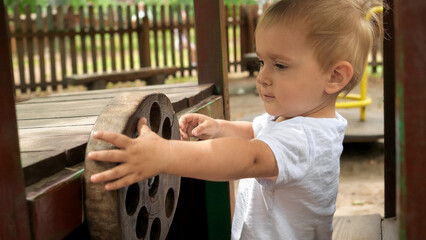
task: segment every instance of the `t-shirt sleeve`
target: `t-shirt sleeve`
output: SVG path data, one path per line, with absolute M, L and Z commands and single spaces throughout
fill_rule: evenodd
M 300 181 L 307 173 L 311 165 L 309 150 L 309 145 L 307 137 L 302 124 L 276 124 L 276 125 L 256 137 L 256 139 L 263 141 L 270 147 L 275 157 L 278 168 L 278 175 L 275 182 L 267 178 L 257 178 L 258 182 L 267 188 L 278 187 L 282 185 L 294 184 Z

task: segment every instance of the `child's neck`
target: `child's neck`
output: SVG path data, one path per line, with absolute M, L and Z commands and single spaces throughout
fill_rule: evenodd
M 277 116 L 274 121 L 279 122 L 291 119 L 298 116 L 302 117 L 319 118 L 334 118 L 336 117 L 335 110 L 335 102 L 331 102 L 331 103 L 321 107 L 321 108 L 306 113 L 291 117 Z

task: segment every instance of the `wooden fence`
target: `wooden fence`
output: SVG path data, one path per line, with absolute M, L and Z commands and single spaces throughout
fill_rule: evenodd
M 62 80 L 67 76 L 73 74 L 116 71 L 146 67 L 177 66 L 179 70 L 176 76 L 191 76 L 196 74 L 196 50 L 193 9 L 188 6 L 174 6 L 154 5 L 150 6 L 135 5 L 96 7 L 91 6 L 75 9 L 71 7 L 48 7 L 44 9 L 37 7 L 35 13 L 31 13 L 29 8 L 24 9 L 24 15 L 17 6 L 9 17 L 9 23 L 14 67 L 15 89 L 23 93 L 36 91 L 55 90 L 59 88 L 66 88 L 67 84 Z M 226 6 L 228 70 L 232 72 L 242 71 L 242 60 L 245 53 L 254 52 L 254 30 L 257 19 L 257 6 L 233 6 Z M 376 61 L 373 53 L 374 67 L 381 62 Z
M 45 9 L 37 6 L 35 14 L 30 12 L 29 8 L 24 9 L 24 15 L 17 6 L 14 10 L 13 15 L 9 16 L 9 24 L 14 66 L 15 88 L 23 92 L 63 88 L 68 87 L 63 80 L 67 75 L 82 73 L 117 71 L 142 67 L 177 66 L 179 70 L 177 75 L 181 76 L 194 75 L 196 68 L 196 54 L 193 9 L 188 6 L 155 6 L 128 5 L 114 7 L 110 6 L 106 8 L 89 6 L 76 9 L 69 7 L 60 7 L 54 8 L 50 6 Z M 253 50 L 240 43 L 246 35 L 240 30 L 247 25 L 241 17 L 244 7 L 231 6 L 227 17 L 228 29 L 228 55 L 230 70 L 237 71 L 241 64 L 242 54 Z

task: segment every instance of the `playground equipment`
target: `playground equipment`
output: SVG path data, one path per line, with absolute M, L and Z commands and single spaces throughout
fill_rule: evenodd
M 424 203 L 426 198 L 425 175 L 426 168 L 424 158 L 426 151 L 424 138 L 426 131 L 426 108 L 422 107 L 426 101 L 426 95 L 422 94 L 426 88 L 424 55 L 418 53 L 426 52 L 424 41 L 425 27 L 417 22 L 424 17 L 424 0 L 398 1 L 388 0 L 389 6 L 395 11 L 396 19 L 391 11 L 387 17 L 389 40 L 385 41 L 385 85 L 385 120 L 385 219 L 379 219 L 375 237 L 366 239 L 418 239 L 426 235 L 425 221 L 426 209 Z M 15 105 L 13 93 L 11 59 L 5 13 L 4 1 L 0 1 L 0 44 L 5 50 L 4 54 L 0 54 L 0 107 L 3 111 L 0 115 L 0 151 L 1 155 L 0 180 L 0 239 L 87 239 L 87 235 L 72 235 L 84 226 L 83 209 L 81 205 L 83 199 L 82 192 L 81 171 L 58 183 L 55 188 L 47 187 L 39 190 L 38 195 L 29 195 L 31 187 L 26 185 L 27 177 L 21 165 L 21 156 L 27 156 L 19 142 L 23 137 L 21 131 L 19 136 L 15 109 L 22 110 L 20 106 Z M 181 106 L 181 110 L 199 112 L 229 119 L 229 114 L 227 93 L 226 56 L 224 47 L 223 1 L 195 1 L 195 8 L 197 23 L 198 65 L 199 83 L 190 87 L 197 89 L 197 94 L 191 94 L 173 101 L 175 107 Z M 197 182 L 189 182 L 182 178 L 178 205 L 175 214 L 173 224 L 179 224 L 175 228 L 171 226 L 168 237 L 174 235 L 176 239 L 225 239 L 229 237 L 230 219 L 228 188 L 221 192 L 211 193 L 211 183 Z M 361 219 L 356 226 L 352 221 L 343 221 L 346 235 L 355 238 L 373 227 Z M 39 117 L 44 113 L 54 114 L 51 107 L 42 109 L 35 108 L 40 99 L 36 99 L 27 105 L 28 109 L 34 109 L 33 114 Z M 80 157 L 78 149 L 61 149 L 60 154 L 49 160 L 57 160 L 61 157 Z M 76 135 L 63 133 L 61 141 L 76 140 Z M 183 190 L 198 185 L 193 192 L 196 196 L 182 194 Z M 75 95 L 79 99 L 66 106 L 81 106 L 81 96 Z M 111 91 L 93 92 L 89 94 L 97 97 L 101 94 L 110 95 Z M 176 88 L 163 87 L 171 96 L 176 93 Z M 42 136 L 37 143 L 48 145 L 47 136 Z M 56 180 L 56 173 L 38 181 Z M 46 105 L 55 105 L 47 102 L 56 98 L 44 98 Z M 200 103 L 210 102 L 215 99 L 216 104 L 198 105 Z M 36 152 L 32 157 L 41 157 L 43 152 Z M 183 213 L 179 214 L 179 204 L 183 204 Z M 60 97 L 71 102 L 70 95 Z M 34 136 L 37 131 L 31 131 L 27 136 Z M 73 168 L 68 168 L 63 171 L 73 172 Z M 89 109 L 91 113 L 100 107 Z M 201 207 L 203 213 L 196 215 Z M 179 88 L 189 88 L 185 84 Z M 210 26 L 222 26 L 216 29 Z M 394 86 L 398 86 L 397 95 Z M 395 58 L 400 62 L 395 65 Z M 48 123 L 55 123 L 55 118 Z M 395 99 L 399 102 L 396 108 Z M 89 132 L 83 135 L 88 138 Z M 208 208 L 213 205 L 219 208 Z M 61 105 L 63 111 L 68 111 Z
M 94 184 L 89 180 L 92 174 L 107 170 L 117 165 L 109 163 L 92 161 L 86 157 L 84 166 L 85 194 L 85 207 L 86 217 L 91 237 L 97 239 L 150 239 L 165 239 L 167 235 L 175 213 L 180 190 L 180 177 L 164 174 L 158 175 L 150 179 L 138 182 L 117 191 L 106 191 L 101 184 Z M 93 131 L 101 130 L 125 134 L 130 137 L 137 137 L 137 124 L 139 119 L 143 117 L 147 119 L 149 127 L 160 136 L 166 139 L 180 140 L 178 121 L 172 105 L 166 95 L 162 94 L 127 93 L 121 94 L 112 100 L 102 112 L 93 127 Z M 111 145 L 95 139 L 91 136 L 88 142 L 86 152 L 109 149 L 114 149 Z M 103 216 L 99 213 L 108 213 Z

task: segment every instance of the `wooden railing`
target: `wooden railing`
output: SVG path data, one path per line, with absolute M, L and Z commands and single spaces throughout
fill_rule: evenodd
M 14 65 L 15 87 L 19 92 L 54 90 L 68 87 L 63 79 L 70 74 L 115 71 L 144 67 L 177 66 L 179 70 L 177 76 L 190 76 L 196 73 L 196 51 L 193 9 L 188 6 L 129 6 L 110 7 L 105 8 L 89 6 L 76 9 L 69 7 L 60 7 L 54 8 L 50 6 L 45 9 L 37 6 L 36 13 L 31 13 L 29 8 L 24 9 L 24 15 L 17 6 L 9 17 L 9 25 Z M 247 49 L 242 41 L 247 41 L 244 26 L 248 26 L 240 15 L 245 11 L 243 6 L 238 7 L 232 6 L 227 18 L 228 34 L 228 55 L 229 65 L 233 66 L 232 71 L 239 71 L 243 54 L 253 49 Z

